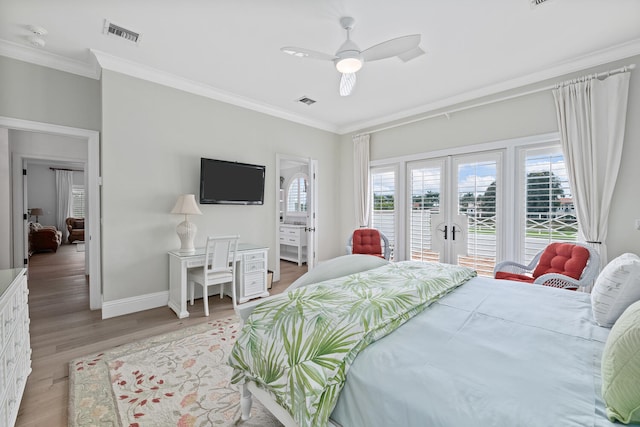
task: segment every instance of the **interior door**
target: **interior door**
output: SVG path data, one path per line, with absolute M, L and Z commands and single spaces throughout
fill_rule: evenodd
M 317 212 L 316 208 L 317 204 L 317 161 L 310 158 L 308 160 L 308 181 L 307 204 L 308 214 L 306 231 L 307 235 L 307 262 L 308 270 L 314 268 L 317 261 L 317 241 L 316 237 L 317 217 Z
M 29 246 L 29 220 L 28 195 L 27 182 L 28 184 L 27 173 L 27 160 L 23 158 L 23 172 L 22 176 L 23 184 L 23 227 L 23 237 L 24 259 L 24 264 L 25 268 L 28 264 L 29 254 L 30 247 Z

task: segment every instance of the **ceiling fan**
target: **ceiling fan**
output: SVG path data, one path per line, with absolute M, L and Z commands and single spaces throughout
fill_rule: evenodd
M 297 47 L 282 47 L 281 51 L 296 57 L 333 61 L 338 71 L 342 74 L 340 84 L 339 92 L 341 96 L 348 96 L 352 91 L 356 82 L 356 72 L 361 69 L 364 63 L 393 57 L 397 57 L 406 62 L 425 53 L 419 46 L 421 35 L 417 34 L 404 36 L 388 40 L 363 50 L 358 47 L 350 38 L 350 31 L 354 28 L 355 20 L 351 17 L 341 17 L 340 24 L 347 33 L 347 39 L 333 55 Z

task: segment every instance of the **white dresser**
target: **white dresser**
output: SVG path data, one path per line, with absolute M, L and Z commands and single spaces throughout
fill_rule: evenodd
M 307 238 L 304 225 L 280 224 L 279 234 L 280 252 L 280 258 L 285 260 L 297 262 L 300 267 L 307 260 Z
M 0 342 L 1 346 L 0 353 L 0 426 L 13 426 L 17 418 L 18 411 L 28 376 L 31 372 L 31 353 L 29 331 L 28 291 L 26 269 L 22 268 L 0 270 Z

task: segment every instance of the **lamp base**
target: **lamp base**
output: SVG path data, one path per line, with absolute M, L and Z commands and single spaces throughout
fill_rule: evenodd
M 181 242 L 181 247 L 179 250 L 180 253 L 185 254 L 195 253 L 194 241 L 195 235 L 197 231 L 196 225 L 186 220 L 176 226 L 176 231 Z

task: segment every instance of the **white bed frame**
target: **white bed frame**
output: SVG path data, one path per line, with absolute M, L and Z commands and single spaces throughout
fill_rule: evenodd
M 367 255 L 345 255 L 319 264 L 290 285 L 285 292 L 310 284 L 326 280 L 360 272 L 386 265 L 389 261 L 376 257 Z M 243 421 L 249 420 L 253 396 L 257 399 L 286 427 L 297 427 L 297 424 L 288 411 L 279 405 L 271 393 L 258 387 L 254 381 L 241 384 L 241 417 Z M 242 326 L 255 307 L 266 300 L 276 298 L 273 296 L 253 301 L 237 306 L 236 312 L 241 319 Z M 339 427 L 341 426 L 329 420 L 328 426 Z

